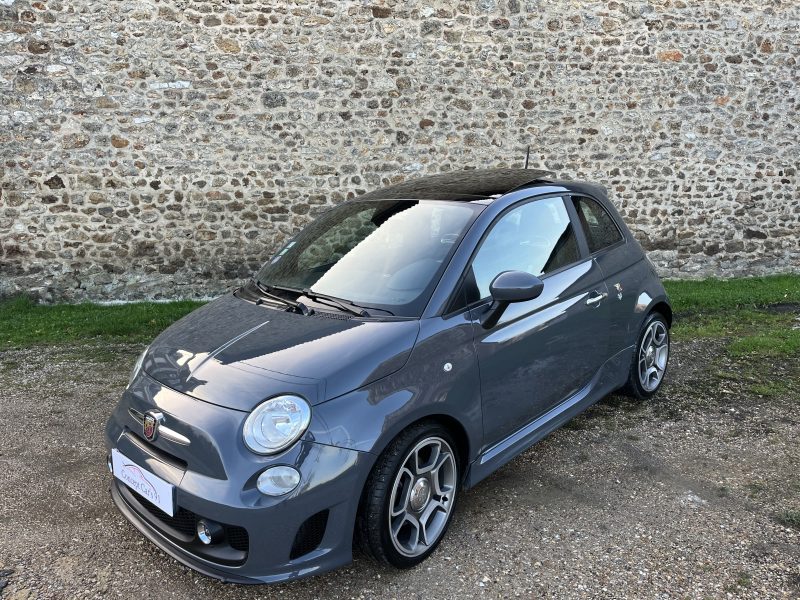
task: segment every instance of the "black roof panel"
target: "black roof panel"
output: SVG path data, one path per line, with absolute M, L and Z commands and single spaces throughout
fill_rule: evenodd
M 466 170 L 416 178 L 394 185 L 370 192 L 356 198 L 360 200 L 391 199 L 446 200 L 475 200 L 503 194 L 542 178 L 552 175 L 550 172 L 530 169 L 482 169 L 480 170 Z

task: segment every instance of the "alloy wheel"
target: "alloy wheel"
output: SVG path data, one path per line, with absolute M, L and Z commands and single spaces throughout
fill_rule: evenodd
M 453 508 L 457 486 L 457 466 L 453 450 L 444 439 L 437 437 L 428 437 L 417 443 L 406 456 L 395 478 L 390 499 L 388 521 L 390 537 L 396 550 L 407 558 L 421 555 L 441 537 Z
M 655 320 L 650 323 L 642 338 L 638 356 L 638 365 L 639 381 L 643 389 L 651 393 L 658 388 L 663 378 L 667 365 L 669 350 L 669 336 L 665 324 L 659 320 Z

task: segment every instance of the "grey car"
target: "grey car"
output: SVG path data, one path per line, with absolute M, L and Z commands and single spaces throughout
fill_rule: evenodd
M 241 583 L 274 582 L 317 574 L 349 563 L 356 543 L 372 558 L 399 567 L 415 566 L 433 552 L 448 528 L 460 494 L 600 399 L 621 387 L 640 400 L 652 396 L 662 384 L 667 366 L 672 311 L 664 289 L 649 261 L 600 186 L 573 181 L 555 181 L 534 170 L 495 169 L 459 172 L 417 179 L 363 195 L 326 211 L 281 248 L 246 285 L 206 305 L 164 330 L 143 353 L 106 428 L 112 499 L 142 534 L 175 559 L 209 576 Z

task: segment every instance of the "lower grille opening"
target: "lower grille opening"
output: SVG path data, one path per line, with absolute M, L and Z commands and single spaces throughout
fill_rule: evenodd
M 116 481 L 115 486 L 127 504 L 137 512 L 154 528 L 185 550 L 200 557 L 222 564 L 237 565 L 245 562 L 249 549 L 249 534 L 243 527 L 223 524 L 224 536 L 219 542 L 209 545 L 202 544 L 197 535 L 197 522 L 204 517 L 182 507 L 176 507 L 174 516 L 169 515 L 135 491 Z
M 330 510 L 326 509 L 317 513 L 310 517 L 301 525 L 296 534 L 290 555 L 290 560 L 293 560 L 314 550 L 320 545 L 325 533 Z
M 235 549 L 247 552 L 249 546 L 249 536 L 247 532 L 244 528 L 235 526 L 226 526 L 225 531 L 226 538 L 229 544 Z
M 130 492 L 147 511 L 170 527 L 192 539 L 196 534 L 197 516 L 192 512 L 180 507 L 176 510 L 174 516 L 171 516 L 160 509 L 135 491 Z
M 201 517 L 190 511 L 181 507 L 176 510 L 174 516 L 169 515 L 137 493 L 131 489 L 131 493 L 147 511 L 170 527 L 193 539 L 196 535 L 197 522 Z M 225 538 L 230 546 L 234 549 L 247 552 L 249 545 L 249 536 L 246 530 L 242 527 L 223 524 Z

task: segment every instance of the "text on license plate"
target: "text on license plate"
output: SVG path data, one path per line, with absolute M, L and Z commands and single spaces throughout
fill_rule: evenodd
M 174 517 L 174 486 L 149 471 L 138 465 L 116 449 L 112 449 L 112 466 L 114 476 L 140 495 L 169 515 Z

